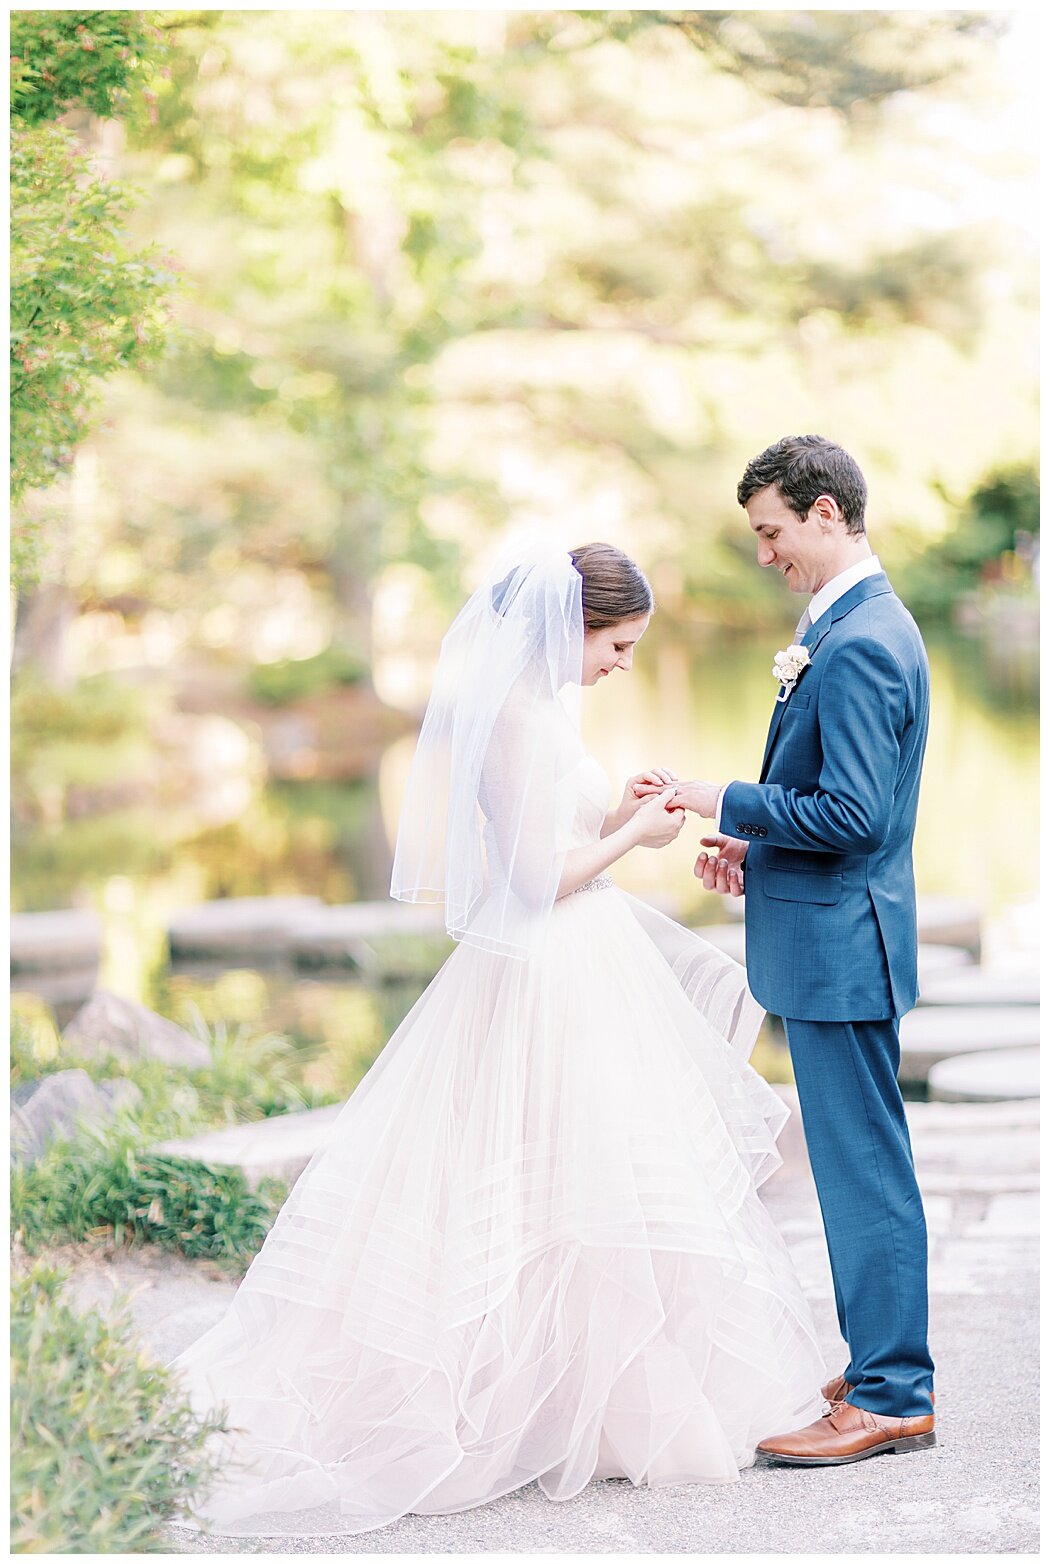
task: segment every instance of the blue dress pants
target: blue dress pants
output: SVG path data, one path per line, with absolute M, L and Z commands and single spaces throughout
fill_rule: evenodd
M 784 1019 L 809 1155 L 821 1208 L 830 1258 L 840 1330 L 851 1354 L 844 1376 L 854 1388 L 846 1399 L 878 1415 L 921 1416 L 930 1414 L 934 1367 L 928 1350 L 927 1234 L 902 1097 L 897 1079 L 900 1056 L 897 1018 L 856 1023 Z

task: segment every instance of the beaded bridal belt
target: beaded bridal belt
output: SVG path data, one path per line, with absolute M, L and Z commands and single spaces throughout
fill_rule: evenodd
M 584 892 L 614 887 L 614 882 L 610 874 L 604 872 L 575 889 L 571 894 L 577 894 Z

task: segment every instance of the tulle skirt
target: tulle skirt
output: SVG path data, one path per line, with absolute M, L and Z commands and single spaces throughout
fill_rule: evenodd
M 227 1535 L 346 1535 L 378 1528 L 405 1514 L 463 1511 L 535 1480 L 552 1500 L 571 1499 L 594 1478 L 623 1477 L 636 1484 L 730 1483 L 753 1461 L 757 1439 L 817 1416 L 823 1367 L 810 1314 L 784 1244 L 755 1191 L 780 1162 L 775 1142 L 788 1110 L 745 1060 L 760 1012 L 739 991 L 740 970 L 706 943 L 614 888 L 571 895 L 555 905 L 543 943 L 526 962 L 459 945 L 338 1115 L 329 1139 L 297 1181 L 224 1317 L 172 1363 L 201 1413 L 225 1404 L 231 1432 L 213 1436 L 224 1462 L 221 1481 L 184 1521 Z

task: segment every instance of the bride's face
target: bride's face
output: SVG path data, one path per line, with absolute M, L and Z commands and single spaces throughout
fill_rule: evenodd
M 583 655 L 582 686 L 592 686 L 618 668 L 628 672 L 632 665 L 634 648 L 648 627 L 651 615 L 645 614 L 623 620 L 614 625 L 585 632 Z

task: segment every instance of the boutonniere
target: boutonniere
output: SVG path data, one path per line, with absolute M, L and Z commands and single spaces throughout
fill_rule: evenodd
M 803 670 L 810 665 L 810 657 L 808 649 L 800 644 L 794 644 L 786 649 L 775 653 L 772 671 L 773 676 L 784 688 L 777 698 L 778 703 L 788 699 Z

